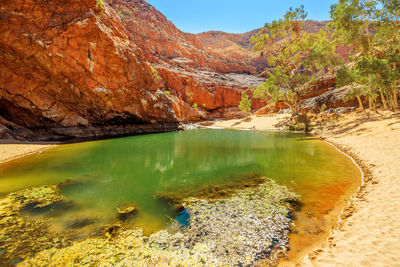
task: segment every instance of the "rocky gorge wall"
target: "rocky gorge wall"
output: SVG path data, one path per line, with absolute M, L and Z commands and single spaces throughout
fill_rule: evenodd
M 252 110 L 263 108 L 266 104 L 262 99 L 253 99 L 251 90 L 263 82 L 263 78 L 255 75 L 265 68 L 267 61 L 251 51 L 250 37 L 259 30 L 243 34 L 231 34 L 219 32 L 211 32 L 195 35 L 180 31 L 162 14 L 144 0 L 57 0 L 53 1 L 33 0 L 3 0 L 0 9 L 0 139 L 49 140 L 88 137 L 107 137 L 176 130 L 181 122 L 220 118 L 231 118 L 242 116 L 238 108 L 243 90 L 252 98 Z M 306 97 L 315 97 L 334 88 L 334 80 L 327 83 L 320 83 Z M 324 100 L 315 98 L 311 103 L 305 102 L 304 110 L 317 110 Z M 308 21 L 307 28 L 310 32 L 316 32 L 327 23 Z M 286 107 L 279 103 L 273 110 L 277 111 Z M 333 106 L 342 105 L 336 101 Z M 261 113 L 270 111 L 263 109 Z
M 141 49 L 129 41 L 126 31 L 107 9 L 92 0 L 50 1 L 30 0 L 10 1 L 3 1 L 0 11 L 0 103 L 2 134 L 11 137 L 23 132 L 26 138 L 38 139 L 34 131 L 46 130 L 55 136 L 75 136 L 71 127 L 86 128 L 92 127 L 92 130 L 78 130 L 76 135 L 97 135 L 102 133 L 94 129 L 98 127 L 144 124 L 169 123 L 173 129 L 178 120 L 172 109 L 172 101 L 164 94 L 157 90 L 153 73 L 150 66 L 145 61 Z
M 47 2 L 39 0 L 3 0 L 0 10 L 0 138 L 45 139 L 60 139 L 74 137 L 109 136 L 177 129 L 179 121 L 198 120 L 210 117 L 212 112 L 218 110 L 215 116 L 224 116 L 226 109 L 237 107 L 241 91 L 250 85 L 245 83 L 229 77 L 227 73 L 251 73 L 252 69 L 216 55 L 205 49 L 195 35 L 187 34 L 180 31 L 161 14 L 145 1 L 139 0 L 96 0 L 60 0 Z

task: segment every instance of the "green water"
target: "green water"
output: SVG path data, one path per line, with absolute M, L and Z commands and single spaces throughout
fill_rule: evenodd
M 303 196 L 303 202 L 307 205 L 315 207 L 334 205 L 336 201 L 359 181 L 359 171 L 350 160 L 326 143 L 297 134 L 269 132 L 222 130 L 193 130 L 189 131 L 138 136 L 58 146 L 47 151 L 0 165 L 0 193 L 6 193 L 32 186 L 59 183 L 69 179 L 82 182 L 65 187 L 61 192 L 69 199 L 74 200 L 76 207 L 57 215 L 62 223 L 77 217 L 95 217 L 98 221 L 105 222 L 115 219 L 117 207 L 132 203 L 138 203 L 139 213 L 132 219 L 131 223 L 139 225 L 149 232 L 164 228 L 177 214 L 166 202 L 155 197 L 156 193 L 167 190 L 171 191 L 197 187 L 209 183 L 217 184 L 248 175 L 258 174 L 267 176 L 290 187 Z

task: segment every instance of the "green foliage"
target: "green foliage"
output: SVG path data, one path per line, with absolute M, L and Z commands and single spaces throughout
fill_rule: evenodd
M 122 18 L 126 17 L 125 16 L 123 12 L 119 10 L 117 12 L 118 16 L 120 16 Z
M 170 95 L 171 94 L 170 91 L 166 91 L 168 90 L 164 91 L 164 92 L 166 95 Z
M 157 69 L 152 66 L 150 66 L 150 67 L 152 71 L 153 77 L 156 81 L 160 81 L 162 78 L 160 77 L 158 72 Z
M 206 104 L 203 103 L 202 106 L 204 108 L 206 108 Z
M 103 0 L 96 0 L 96 6 L 99 7 L 103 12 L 104 10 L 104 5 L 102 1 Z
M 249 115 L 251 111 L 251 107 L 252 105 L 251 101 L 246 93 L 247 92 L 242 91 L 240 104 L 239 105 L 240 110 L 247 116 Z
M 191 106 L 196 109 L 198 108 L 198 107 L 197 103 L 195 103 Z
M 257 35 L 252 37 L 251 40 L 254 44 L 254 50 L 261 51 L 262 55 L 268 58 L 268 63 L 271 68 L 264 83 L 255 89 L 254 96 L 266 99 L 273 103 L 280 101 L 286 103 L 294 114 L 298 113 L 298 104 L 305 89 L 305 85 L 329 70 L 329 67 L 341 63 L 341 58 L 336 53 L 336 44 L 330 40 L 329 33 L 322 30 L 318 33 L 308 33 L 304 30 L 303 25 L 307 15 L 303 6 L 295 9 L 290 8 L 283 18 L 266 25 Z
M 390 107 L 394 108 L 398 108 L 397 95 L 398 82 L 400 78 L 400 71 L 398 67 L 400 64 L 399 48 L 400 12 L 400 2 L 396 0 L 339 0 L 339 2 L 331 7 L 331 16 L 333 20 L 330 27 L 335 29 L 335 36 L 337 40 L 343 43 L 354 47 L 354 56 L 350 59 L 355 63 L 351 66 L 344 66 L 338 72 L 338 85 L 353 85 L 347 96 L 348 99 L 357 98 L 362 109 L 361 96 L 367 97 L 370 109 L 375 109 L 377 104 L 378 95 L 384 108 Z
M 325 103 L 321 106 L 320 110 L 320 114 L 321 113 L 325 111 L 327 107 Z

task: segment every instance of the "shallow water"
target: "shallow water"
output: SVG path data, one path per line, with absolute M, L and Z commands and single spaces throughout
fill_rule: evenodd
M 251 131 L 215 130 L 190 130 L 189 131 L 137 136 L 107 140 L 64 145 L 53 148 L 44 152 L 9 162 L 0 165 L 0 193 L 6 193 L 32 186 L 75 181 L 63 187 L 62 192 L 67 198 L 74 200 L 75 207 L 63 212 L 44 214 L 59 218 L 59 227 L 65 227 L 71 224 L 75 218 L 95 218 L 103 223 L 117 218 L 117 208 L 134 202 L 138 205 L 139 211 L 130 222 L 140 226 L 148 233 L 165 228 L 178 214 L 168 203 L 155 197 L 157 192 L 179 190 L 196 187 L 210 183 L 215 184 L 227 182 L 244 176 L 258 174 L 267 176 L 291 188 L 302 196 L 303 211 L 310 213 L 321 222 L 326 214 L 333 209 L 340 199 L 353 189 L 359 183 L 360 175 L 359 170 L 350 160 L 328 144 L 301 134 Z

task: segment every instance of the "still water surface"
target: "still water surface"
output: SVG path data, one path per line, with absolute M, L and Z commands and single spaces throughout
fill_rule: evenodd
M 164 228 L 178 214 L 166 202 L 156 198 L 157 192 L 195 188 L 209 183 L 218 184 L 249 175 L 258 174 L 267 176 L 289 187 L 302 196 L 303 210 L 317 214 L 325 214 L 332 210 L 339 200 L 356 186 L 360 179 L 359 170 L 350 160 L 328 144 L 301 134 L 270 132 L 222 130 L 206 130 L 202 129 L 113 139 L 57 146 L 40 154 L 29 156 L 0 165 L 0 194 L 6 193 L 33 186 L 59 183 L 68 180 L 80 182 L 63 188 L 62 193 L 76 203 L 75 207 L 57 215 L 61 225 L 78 217 L 95 217 L 98 221 L 107 222 L 116 218 L 117 208 L 135 202 L 139 208 L 138 214 L 130 222 L 140 226 L 148 233 Z

